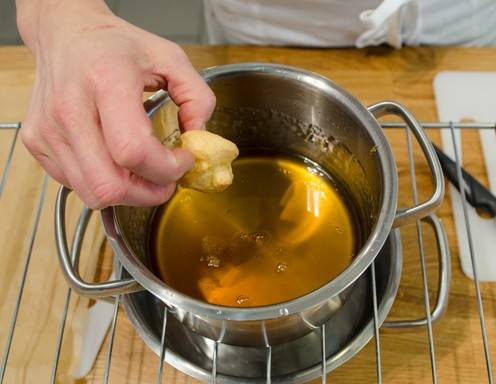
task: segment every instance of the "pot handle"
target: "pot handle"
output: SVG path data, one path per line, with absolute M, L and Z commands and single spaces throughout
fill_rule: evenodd
M 436 304 L 434 308 L 431 312 L 431 323 L 435 323 L 443 315 L 447 308 L 449 296 L 449 290 L 451 275 L 451 261 L 448 243 L 443 225 L 436 215 L 430 215 L 421 220 L 432 226 L 436 239 L 439 267 L 438 293 L 437 294 Z M 425 326 L 427 325 L 427 317 L 413 320 L 399 320 L 385 321 L 382 326 L 385 328 L 413 328 Z
M 55 207 L 55 236 L 60 265 L 65 278 L 72 289 L 83 296 L 95 298 L 101 298 L 144 290 L 134 279 L 130 278 L 99 283 L 89 283 L 83 280 L 79 274 L 78 269 L 79 257 L 84 234 L 92 212 L 89 208 L 84 208 L 79 218 L 75 231 L 72 249 L 72 255 L 69 254 L 66 235 L 65 212 L 67 198 L 71 191 L 66 187 L 62 186 L 57 195 Z
M 404 106 L 399 103 L 391 101 L 382 101 L 367 108 L 377 118 L 389 115 L 394 115 L 402 118 L 417 140 L 424 154 L 431 172 L 434 188 L 432 195 L 427 200 L 407 208 L 398 208 L 394 221 L 393 226 L 397 227 L 414 222 L 432 213 L 439 207 L 442 202 L 444 194 L 444 179 L 442 169 L 432 144 L 419 123 L 410 111 Z

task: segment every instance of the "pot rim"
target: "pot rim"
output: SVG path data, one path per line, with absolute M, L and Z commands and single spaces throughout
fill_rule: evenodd
M 353 96 L 334 82 L 321 75 L 294 67 L 269 63 L 250 62 L 210 67 L 201 72 L 202 77 L 208 82 L 225 77 L 247 73 L 268 73 L 316 87 L 353 111 L 357 120 L 365 127 L 374 145 L 382 150 L 376 151 L 382 176 L 381 185 L 382 193 L 379 214 L 367 240 L 353 260 L 340 274 L 326 284 L 311 292 L 286 302 L 266 306 L 245 308 L 241 307 L 230 307 L 211 304 L 192 298 L 168 286 L 157 277 L 138 259 L 127 245 L 121 233 L 116 215 L 115 207 L 108 207 L 101 211 L 102 221 L 110 244 L 123 266 L 138 283 L 171 307 L 178 307 L 199 316 L 221 320 L 254 321 L 271 319 L 294 314 L 322 303 L 341 292 L 349 286 L 365 271 L 375 258 L 385 242 L 391 230 L 397 207 L 397 179 L 396 166 L 391 149 L 382 129 L 375 117 Z M 161 100 L 149 113 L 150 116 L 169 100 L 165 91 L 159 91 L 150 98 Z

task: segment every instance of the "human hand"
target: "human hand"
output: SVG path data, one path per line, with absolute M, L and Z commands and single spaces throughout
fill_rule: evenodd
M 118 204 L 148 206 L 161 204 L 169 198 L 175 189 L 175 182 L 194 165 L 192 154 L 183 149 L 168 150 L 153 135 L 151 124 L 143 108 L 142 101 L 143 90 L 166 89 L 173 100 L 179 107 L 179 121 L 183 130 L 200 129 L 210 117 L 215 105 L 215 97 L 210 89 L 194 69 L 182 49 L 175 44 L 138 28 L 113 15 L 103 2 L 95 0 L 61 2 L 54 0 L 38 0 L 35 6 L 32 1 L 18 2 L 18 26 L 25 42 L 36 58 L 36 78 L 30 103 L 21 131 L 22 140 L 27 148 L 53 178 L 76 191 L 87 206 L 95 209 Z

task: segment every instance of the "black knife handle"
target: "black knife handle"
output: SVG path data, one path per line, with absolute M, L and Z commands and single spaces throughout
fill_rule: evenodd
M 464 181 L 464 188 L 467 201 L 474 207 L 487 213 L 492 217 L 496 216 L 496 198 L 486 187 L 481 184 L 470 174 L 462 167 L 461 170 Z M 460 186 L 458 181 L 457 168 L 456 163 L 443 152 L 440 148 L 433 144 L 440 162 L 444 174 L 455 187 L 460 191 Z

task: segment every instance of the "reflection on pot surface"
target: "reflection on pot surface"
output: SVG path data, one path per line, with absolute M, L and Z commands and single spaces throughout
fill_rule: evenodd
M 179 190 L 169 202 L 155 213 L 151 244 L 152 264 L 157 275 L 173 288 L 192 297 L 217 305 L 249 307 L 274 304 L 294 299 L 323 286 L 347 267 L 358 248 L 356 217 L 352 213 L 350 199 L 326 173 L 308 160 L 276 155 L 272 152 L 246 153 L 233 164 L 235 178 L 232 186 L 222 193 L 208 194 L 186 189 Z

